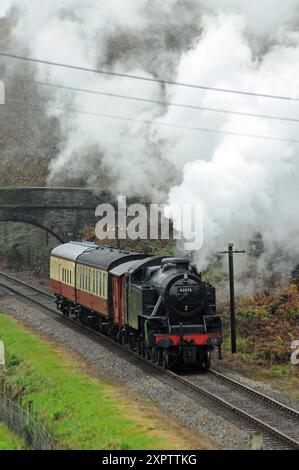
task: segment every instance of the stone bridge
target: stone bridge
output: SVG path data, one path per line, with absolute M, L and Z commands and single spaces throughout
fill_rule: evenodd
M 89 227 L 95 227 L 96 220 L 95 215 L 95 208 L 101 203 L 109 203 L 114 205 L 115 202 L 107 191 L 97 191 L 89 189 L 77 188 L 0 188 L 0 222 L 10 221 L 32 224 L 45 230 L 62 242 L 72 239 L 77 240 L 81 239 L 84 228 Z

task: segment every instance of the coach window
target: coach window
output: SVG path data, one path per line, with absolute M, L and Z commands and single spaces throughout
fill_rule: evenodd
M 102 272 L 100 272 L 99 287 L 100 295 L 102 298 Z
M 104 296 L 106 299 L 107 295 L 107 273 L 104 273 Z

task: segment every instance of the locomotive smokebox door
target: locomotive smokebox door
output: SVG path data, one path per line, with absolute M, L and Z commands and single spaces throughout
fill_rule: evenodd
M 193 364 L 197 362 L 196 347 L 195 345 L 185 345 L 183 349 L 183 360 L 184 364 Z

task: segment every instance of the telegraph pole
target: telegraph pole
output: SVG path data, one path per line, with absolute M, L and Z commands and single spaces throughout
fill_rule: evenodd
M 234 282 L 234 272 L 233 255 L 236 253 L 245 253 L 245 250 L 233 250 L 233 243 L 228 243 L 228 250 L 220 253 L 224 254 L 228 254 L 229 268 L 229 277 L 230 299 L 230 315 L 231 337 L 231 350 L 232 354 L 237 353 L 236 340 L 236 328 L 235 309 L 235 305 Z

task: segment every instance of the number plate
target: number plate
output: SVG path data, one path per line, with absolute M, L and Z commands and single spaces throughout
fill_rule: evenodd
M 193 290 L 192 287 L 179 287 L 178 290 L 181 293 L 192 293 Z

